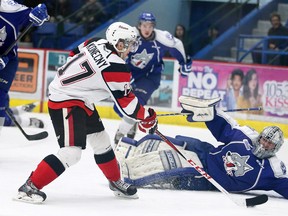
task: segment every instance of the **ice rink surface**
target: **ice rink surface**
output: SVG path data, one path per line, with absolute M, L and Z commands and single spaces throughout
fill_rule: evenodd
M 269 199 L 267 203 L 253 208 L 243 208 L 236 205 L 228 198 L 220 192 L 212 192 L 180 191 L 163 190 L 141 189 L 138 190 L 139 199 L 133 200 L 129 200 L 115 197 L 108 187 L 108 183 L 96 165 L 94 161 L 92 150 L 89 145 L 83 153 L 81 161 L 67 170 L 57 179 L 43 189 L 47 196 L 47 200 L 42 204 L 35 205 L 11 200 L 17 193 L 18 188 L 24 183 L 30 174 L 36 167 L 39 162 L 47 155 L 58 151 L 58 146 L 48 114 L 32 114 L 42 119 L 46 124 L 44 130 L 48 131 L 49 135 L 48 138 L 38 141 L 29 141 L 21 134 L 20 129 L 8 127 L 3 128 L 0 140 L 0 216 L 98 216 L 158 216 L 162 215 L 169 216 L 197 216 L 201 215 L 218 216 L 228 215 L 239 216 L 286 216 L 288 209 L 288 200 L 273 197 Z M 215 144 L 215 141 L 208 130 L 191 127 L 184 127 L 159 124 L 159 131 L 166 135 L 173 137 L 178 134 L 196 137 Z M 103 119 L 104 124 L 112 140 L 119 124 L 119 120 L 113 120 Z M 288 143 L 286 138 L 284 145 L 278 155 L 288 166 Z M 29 134 L 39 133 L 43 129 L 25 128 L 25 131 Z M 251 197 L 251 195 L 233 195 L 234 196 L 245 198 Z M 138 132 L 136 136 L 137 140 L 143 136 L 143 133 Z

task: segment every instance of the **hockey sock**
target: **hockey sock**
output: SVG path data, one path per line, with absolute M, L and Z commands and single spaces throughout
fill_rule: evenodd
M 101 155 L 98 155 L 94 154 L 94 156 L 96 163 L 99 167 L 108 180 L 112 181 L 116 181 L 120 179 L 120 172 L 116 158 L 113 150 L 111 150 L 106 153 Z
M 118 131 L 123 134 L 125 135 L 132 129 L 136 122 L 124 117 L 123 117 L 120 123 Z
M 33 173 L 31 177 L 31 180 L 33 183 L 39 190 L 50 183 L 63 173 L 65 170 L 65 168 L 59 159 L 54 155 L 48 155 L 40 162 L 36 169 Z

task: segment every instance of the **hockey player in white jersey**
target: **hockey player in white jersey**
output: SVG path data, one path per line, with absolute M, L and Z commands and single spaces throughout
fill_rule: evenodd
M 69 167 L 77 163 L 81 157 L 82 150 L 86 148 L 86 141 L 90 144 L 94 152 L 95 162 L 108 180 L 110 188 L 116 196 L 122 196 L 126 198 L 137 198 L 137 189 L 132 185 L 128 184 L 121 180 L 119 168 L 111 145 L 109 136 L 105 130 L 96 108 L 94 104 L 109 97 L 111 97 L 123 115 L 129 118 L 139 121 L 139 129 L 144 132 L 153 133 L 157 127 L 157 123 L 156 114 L 152 108 L 145 109 L 138 101 L 130 87 L 130 72 L 124 60 L 129 52 L 137 49 L 138 45 L 137 37 L 136 33 L 132 27 L 122 22 L 115 22 L 109 26 L 106 32 L 106 39 L 100 39 L 87 44 L 79 48 L 79 52 L 64 65 L 60 67 L 56 76 L 49 86 L 49 99 L 48 104 L 49 112 L 54 128 L 60 149 L 56 154 L 51 154 L 45 157 L 31 174 L 26 183 L 19 188 L 19 192 L 16 199 L 23 201 L 34 203 L 42 203 L 46 198 L 46 194 L 39 190 L 57 178 Z

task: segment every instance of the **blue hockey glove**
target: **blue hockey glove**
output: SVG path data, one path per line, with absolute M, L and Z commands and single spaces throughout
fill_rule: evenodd
M 5 56 L 1 57 L 0 58 L 0 70 L 4 69 L 9 61 L 9 58 Z
M 49 17 L 46 6 L 45 4 L 39 4 L 38 6 L 33 9 L 32 10 L 29 15 L 30 19 L 30 20 L 33 24 L 37 26 L 41 26 L 44 22 L 49 20 Z
M 187 59 L 185 64 L 181 65 L 180 70 L 179 68 L 179 72 L 182 74 L 180 75 L 186 76 L 190 73 L 192 72 L 192 60 L 190 56 L 187 56 Z

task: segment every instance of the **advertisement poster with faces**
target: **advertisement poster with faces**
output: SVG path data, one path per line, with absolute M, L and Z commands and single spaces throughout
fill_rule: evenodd
M 224 109 L 233 109 L 257 107 L 262 107 L 262 111 L 250 111 L 249 114 L 253 114 L 269 116 L 274 116 L 286 118 L 288 117 L 288 77 L 287 68 L 281 67 L 276 67 L 261 65 L 254 65 L 230 63 L 195 61 L 193 61 L 192 72 L 188 77 L 180 77 L 179 80 L 178 96 L 183 95 L 203 98 L 208 99 L 218 97 L 222 98 L 218 106 Z

